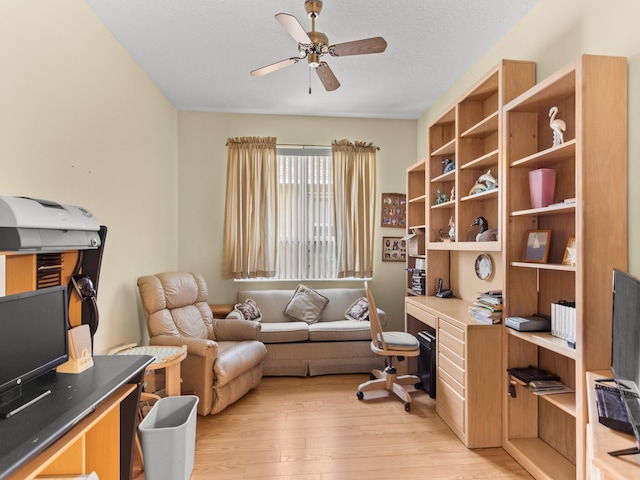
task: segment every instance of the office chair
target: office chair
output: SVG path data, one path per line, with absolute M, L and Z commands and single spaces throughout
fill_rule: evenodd
M 377 354 L 388 358 L 387 367 L 382 371 L 377 369 L 372 371 L 372 379 L 358 386 L 357 398 L 363 400 L 364 392 L 378 390 L 389 390 L 405 402 L 405 410 L 410 412 L 411 396 L 403 386 L 408 385 L 414 385 L 420 382 L 419 376 L 411 375 L 398 376 L 393 365 L 393 357 L 398 357 L 399 361 L 404 357 L 414 357 L 420 355 L 420 346 L 416 336 L 403 332 L 383 332 L 378 315 L 374 299 L 367 282 L 365 282 L 365 289 L 368 302 L 369 317 L 372 339 L 371 350 Z

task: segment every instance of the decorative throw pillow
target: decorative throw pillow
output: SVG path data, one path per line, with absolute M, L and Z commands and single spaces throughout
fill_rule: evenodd
M 369 312 L 368 311 L 368 301 L 366 297 L 360 297 L 349 307 L 345 313 L 345 318 L 348 320 L 353 320 L 362 321 L 368 319 Z
M 303 321 L 307 323 L 314 323 L 318 321 L 322 312 L 328 303 L 328 299 L 316 291 L 302 284 L 300 284 L 284 310 L 285 315 L 294 320 Z
M 243 303 L 239 303 L 234 306 L 234 310 L 240 313 L 245 320 L 255 321 L 260 322 L 262 318 L 261 313 L 256 303 L 252 299 L 248 299 Z

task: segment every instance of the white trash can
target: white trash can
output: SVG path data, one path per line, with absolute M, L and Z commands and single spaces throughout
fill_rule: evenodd
M 167 397 L 158 400 L 139 425 L 143 452 L 145 476 L 146 480 L 189 480 L 193 469 L 194 461 L 196 425 L 198 397 L 194 395 Z

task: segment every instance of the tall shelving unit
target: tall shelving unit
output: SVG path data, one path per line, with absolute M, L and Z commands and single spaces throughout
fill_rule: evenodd
M 420 259 L 426 261 L 425 241 L 426 219 L 426 192 L 425 188 L 426 174 L 425 170 L 426 160 L 422 159 L 407 169 L 407 233 L 412 233 L 416 235 L 411 242 L 412 244 L 407 253 L 407 277 L 406 281 L 407 289 L 406 295 L 416 295 L 412 288 L 412 271 L 416 266 L 416 260 Z
M 502 248 L 501 237 L 492 242 L 476 242 L 474 237 L 479 229 L 470 227 L 476 217 L 483 216 L 488 220 L 490 228 L 502 229 L 500 216 L 501 194 L 500 179 L 502 175 L 502 130 L 503 106 L 535 84 L 535 63 L 527 61 L 502 60 L 484 76 L 428 127 L 427 158 L 410 167 L 407 172 L 409 199 L 420 197 L 425 213 L 425 255 L 427 267 L 426 295 L 434 295 L 437 289 L 438 278 L 449 278 L 450 251 L 487 251 L 500 252 Z M 498 181 L 497 187 L 471 196 L 469 192 L 480 176 L 489 171 Z M 412 195 L 411 177 L 417 174 L 418 170 L 426 175 L 424 193 Z M 456 165 L 454 169 L 445 173 L 443 162 L 447 159 L 454 161 Z M 450 220 L 455 224 L 455 234 L 453 238 L 448 238 Z M 438 193 L 447 195 L 447 201 L 438 202 Z M 410 259 L 407 268 L 413 267 Z
M 551 315 L 551 304 L 563 299 L 576 302 L 576 347 L 572 348 L 547 332 L 525 333 L 505 328 L 504 368 L 536 366 L 558 375 L 575 393 L 536 395 L 504 371 L 503 447 L 536 478 L 585 479 L 587 406 L 586 371 L 609 369 L 611 333 L 611 281 L 613 268 L 627 268 L 627 58 L 585 55 L 505 105 L 503 146 L 506 182 L 500 186 L 505 197 L 503 215 L 507 237 L 503 251 L 505 316 L 528 316 L 536 312 Z M 539 168 L 551 168 L 556 170 L 555 204 L 542 208 L 530 208 L 528 173 Z M 550 249 L 547 263 L 532 263 L 523 261 L 527 230 L 551 230 Z M 558 115 L 566 124 L 563 143 L 554 147 L 549 112 L 552 106 L 558 106 Z M 562 264 L 569 235 L 576 236 L 576 265 Z M 575 197 L 575 203 L 561 203 Z

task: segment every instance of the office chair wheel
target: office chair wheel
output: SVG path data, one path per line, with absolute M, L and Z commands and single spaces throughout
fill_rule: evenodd
M 357 393 L 357 397 L 359 400 L 363 400 L 364 396 L 363 392 L 359 391 Z
M 406 412 L 410 412 L 411 406 L 412 405 L 408 402 L 406 403 L 405 403 L 404 407 Z

